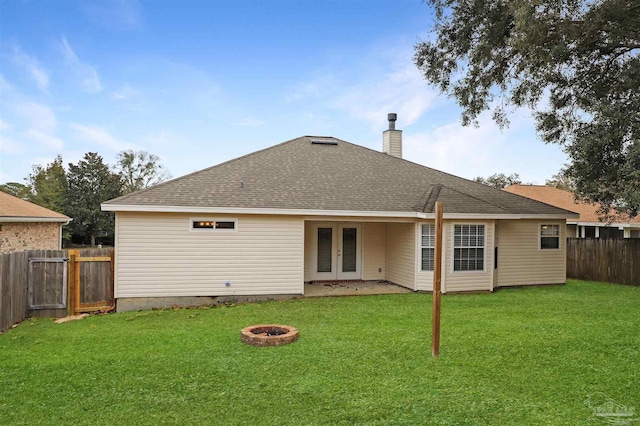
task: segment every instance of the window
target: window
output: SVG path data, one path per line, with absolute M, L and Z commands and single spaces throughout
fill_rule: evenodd
M 484 257 L 485 229 L 485 225 L 454 225 L 454 271 L 480 271 L 484 270 Z
M 221 232 L 226 231 L 236 231 L 237 220 L 226 220 L 204 219 L 191 219 L 191 231 L 219 231 Z
M 216 221 L 215 224 L 215 229 L 227 229 L 234 230 L 235 228 L 235 222 L 233 221 Z
M 435 233 L 435 225 L 431 224 L 422 224 L 421 241 L 421 248 L 422 252 L 421 255 L 421 271 L 434 271 L 434 255 Z
M 556 225 L 542 224 L 540 227 L 540 249 L 559 249 L 560 245 L 560 226 Z

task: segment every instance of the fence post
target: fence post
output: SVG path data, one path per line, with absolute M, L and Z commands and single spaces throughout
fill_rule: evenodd
M 80 288 L 80 262 L 77 260 L 80 256 L 80 251 L 76 249 L 76 255 L 74 273 L 74 288 L 75 292 L 74 303 L 74 315 L 78 314 L 79 312 L 81 302 L 80 297 L 81 297 Z
M 75 274 L 76 256 L 74 250 L 68 250 L 68 259 L 69 257 L 68 266 L 68 277 L 67 302 L 67 315 L 70 316 L 74 314 L 74 310 L 75 282 Z

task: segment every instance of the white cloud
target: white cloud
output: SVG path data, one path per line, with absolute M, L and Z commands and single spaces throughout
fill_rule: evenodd
M 82 10 L 95 22 L 110 28 L 135 28 L 140 25 L 142 8 L 138 0 L 110 0 L 98 1 L 90 0 L 81 3 Z
M 490 112 L 485 112 L 478 117 L 478 127 L 470 126 L 464 127 L 458 122 L 452 122 L 418 133 L 404 132 L 404 158 L 420 164 L 470 179 L 480 176 L 486 177 L 496 173 L 503 173 L 507 174 L 518 173 L 524 182 L 542 183 L 560 168 L 566 161 L 566 156 L 557 145 L 545 145 L 535 138 L 533 117 L 525 110 L 519 110 L 510 116 L 511 124 L 509 128 L 502 130 L 492 121 Z
M 92 66 L 80 60 L 64 36 L 61 39 L 60 48 L 67 64 L 72 71 L 80 80 L 80 84 L 85 92 L 90 93 L 99 93 L 102 89 L 102 85 L 97 70 Z
M 469 178 L 485 174 L 486 167 L 495 167 L 495 159 L 492 154 L 507 139 L 507 135 L 502 133 L 496 126 L 483 118 L 479 127 L 464 127 L 458 123 L 450 123 L 436 128 L 429 132 L 405 135 L 404 144 L 404 158 L 433 168 Z
M 64 146 L 64 142 L 59 138 L 55 136 L 38 131 L 33 129 L 30 129 L 24 134 L 29 138 L 41 144 L 48 149 L 58 151 L 62 150 Z
M 57 126 L 57 119 L 53 111 L 47 106 L 33 102 L 28 101 L 19 103 L 15 107 L 16 113 L 27 121 L 28 127 L 37 131 L 44 133 L 53 133 Z
M 84 142 L 97 144 L 110 150 L 116 152 L 134 148 L 134 146 L 128 143 L 119 140 L 110 134 L 105 130 L 103 128 L 88 126 L 76 123 L 72 123 L 68 126 L 78 134 L 78 135 Z M 93 148 L 86 148 L 90 150 Z
M 331 68 L 327 68 L 325 73 L 307 81 L 300 82 L 283 98 L 287 102 L 312 102 L 316 105 L 320 104 L 333 110 L 345 111 L 350 118 L 370 123 L 372 130 L 379 131 L 385 123 L 384 118 L 389 111 L 397 113 L 400 120 L 398 124 L 404 126 L 417 122 L 424 113 L 432 106 L 438 95 L 438 91 L 428 86 L 411 60 L 412 54 L 408 49 L 401 50 L 382 47 L 378 44 L 369 52 L 362 55 L 357 64 L 347 63 L 342 59 Z
M 29 76 L 33 79 L 39 89 L 44 92 L 47 92 L 49 81 L 49 74 L 46 70 L 42 68 L 37 59 L 27 54 L 18 46 L 14 44 L 13 49 L 13 61 L 19 66 L 24 69 Z
M 352 117 L 370 122 L 376 129 L 385 122 L 380 117 L 385 117 L 388 112 L 397 112 L 403 125 L 410 125 L 420 118 L 425 111 L 430 107 L 437 96 L 437 92 L 426 85 L 419 72 L 411 62 L 405 61 L 377 78 L 360 83 L 345 90 L 343 94 L 337 97 L 332 104 L 336 107 L 346 110 Z
M 3 135 L 0 135 L 0 152 L 8 154 L 17 154 L 22 153 L 21 146 L 13 140 Z
M 234 126 L 245 127 L 258 127 L 263 125 L 266 124 L 266 121 L 258 119 L 250 118 L 245 118 L 229 123 Z
M 7 130 L 9 130 L 11 127 L 11 125 L 0 119 L 0 132 Z
M 2 97 L 0 97 L 0 101 L 6 101 L 7 94 L 15 94 L 16 90 L 4 77 L 1 73 L 0 75 L 0 93 L 2 93 Z
M 140 92 L 127 84 L 112 93 L 112 98 L 118 100 L 129 100 L 137 96 Z

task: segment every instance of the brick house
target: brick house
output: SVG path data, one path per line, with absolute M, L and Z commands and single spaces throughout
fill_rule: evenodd
M 0 192 L 0 254 L 19 251 L 38 249 L 56 250 L 61 248 L 62 236 L 62 226 L 70 222 L 71 218 L 61 214 L 2 192 Z

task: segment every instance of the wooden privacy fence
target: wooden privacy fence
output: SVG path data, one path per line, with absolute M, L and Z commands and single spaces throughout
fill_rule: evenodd
M 111 309 L 114 302 L 113 281 L 114 249 L 84 249 L 82 250 L 36 250 L 0 255 L 0 333 L 29 316 L 60 317 L 85 312 Z
M 634 285 L 640 285 L 640 239 L 580 239 L 572 238 L 567 240 L 567 277 L 578 279 Z

